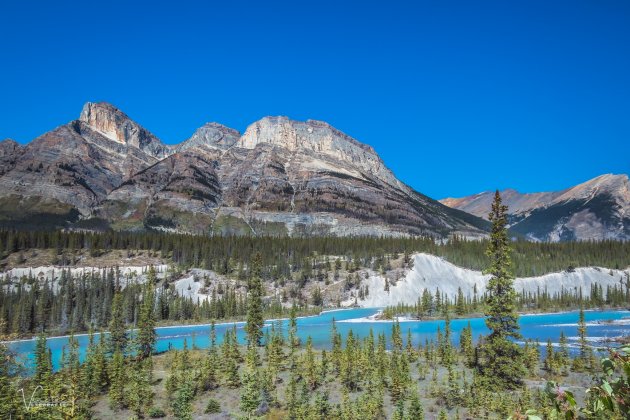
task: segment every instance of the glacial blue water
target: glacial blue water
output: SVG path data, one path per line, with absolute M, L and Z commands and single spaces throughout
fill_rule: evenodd
M 375 320 L 367 318 L 379 312 L 375 307 L 343 310 L 326 311 L 317 316 L 298 318 L 298 334 L 304 343 L 310 335 L 316 348 L 329 348 L 332 320 L 336 320 L 337 328 L 344 338 L 350 330 L 360 337 L 366 337 L 372 328 L 375 336 L 382 332 L 390 339 L 392 322 Z M 577 345 L 577 325 L 579 312 L 570 312 L 527 315 L 521 315 L 520 322 L 523 339 L 537 339 L 543 347 L 550 338 L 556 346 L 562 331 L 569 339 L 570 350 L 574 352 Z M 630 335 L 630 311 L 626 310 L 606 311 L 585 311 L 585 318 L 587 323 L 589 340 L 595 347 L 603 347 L 607 338 Z M 158 338 L 156 348 L 158 352 L 183 348 L 185 340 L 189 347 L 207 348 L 209 344 L 210 325 L 189 325 L 185 326 L 161 327 L 156 329 Z M 414 346 L 435 338 L 438 325 L 444 331 L 444 321 L 421 321 L 400 319 L 404 339 L 409 329 Z M 479 335 L 488 333 L 483 318 L 457 319 L 451 321 L 453 343 L 458 343 L 461 330 L 470 322 L 475 340 Z M 9 342 L 9 346 L 27 366 L 32 365 L 32 359 L 35 346 L 35 339 Z M 63 349 L 68 344 L 68 336 L 49 338 L 48 342 L 55 368 L 60 365 Z M 238 338 L 244 342 L 244 323 L 216 324 L 217 342 L 222 342 L 224 333 L 235 326 Z M 88 343 L 88 335 L 77 335 L 82 358 Z M 280 326 L 286 335 L 287 320 L 265 322 L 268 328 L 272 322 Z M 97 333 L 95 340 L 100 339 Z

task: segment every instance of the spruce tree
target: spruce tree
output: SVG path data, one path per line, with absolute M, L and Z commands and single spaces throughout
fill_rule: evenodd
M 201 390 L 206 391 L 214 389 L 218 386 L 217 369 L 218 360 L 217 356 L 216 349 L 212 348 L 211 347 L 210 354 L 204 357 L 200 367 L 198 378 L 198 388 Z
M 424 409 L 420 399 L 419 390 L 415 389 L 411 396 L 409 410 L 408 415 L 408 419 L 420 420 L 424 420 Z
M 460 348 L 461 352 L 465 358 L 465 364 L 471 368 L 474 364 L 474 349 L 473 344 L 472 329 L 470 321 L 469 321 L 467 326 L 462 330 L 460 337 Z
M 129 386 L 126 395 L 127 406 L 139 417 L 141 418 L 148 408 L 152 405 L 153 399 L 153 393 L 151 388 L 152 368 L 152 364 L 148 358 L 135 363 L 131 372 L 131 376 Z
M 458 291 L 456 301 L 456 307 L 455 311 L 458 316 L 463 316 L 466 312 L 466 304 L 464 296 L 461 287 L 458 287 Z
M 587 336 L 587 329 L 584 312 L 583 308 L 580 308 L 578 324 L 578 338 L 579 352 L 578 356 L 574 359 L 573 363 L 572 370 L 577 371 L 583 371 L 589 369 L 590 361 L 592 355 L 592 351 L 588 343 Z
M 239 374 L 237 361 L 229 352 L 227 356 L 224 355 L 223 365 L 224 367 L 224 381 L 225 385 L 229 388 L 238 388 L 241 384 L 241 380 Z
M 320 377 L 319 382 L 322 383 L 326 382 L 326 378 L 328 373 L 329 368 L 328 353 L 324 350 L 323 349 L 321 353 L 320 370 Z
M 64 351 L 62 359 L 62 369 L 59 378 L 61 382 L 61 393 L 60 397 L 66 404 L 61 406 L 59 410 L 64 418 L 80 418 L 86 411 L 86 390 L 81 387 L 81 367 L 79 359 L 79 343 L 72 333 L 68 339 L 68 351 Z
M 546 356 L 544 362 L 544 367 L 550 374 L 554 374 L 556 371 L 556 357 L 554 352 L 552 343 L 551 339 L 548 339 L 546 347 Z
M 99 341 L 95 348 L 93 359 L 92 375 L 91 377 L 92 383 L 90 387 L 97 394 L 104 392 L 108 383 L 108 369 L 106 353 L 106 345 L 103 332 L 99 333 Z
M 116 292 L 113 299 L 112 306 L 111 318 L 109 326 L 109 350 L 111 354 L 119 352 L 124 356 L 128 340 L 125 321 L 123 303 L 123 297 L 121 292 Z
M 323 419 L 327 418 L 329 414 L 331 409 L 329 401 L 329 397 L 327 392 L 323 392 L 319 391 L 316 395 L 314 399 L 313 409 L 311 411 L 313 417 L 319 419 Z
M 297 412 L 299 408 L 299 403 L 297 393 L 298 379 L 297 374 L 293 368 L 289 373 L 289 380 L 287 385 L 285 389 L 285 393 L 284 398 L 286 408 L 290 419 L 297 418 Z
M 297 362 L 297 351 L 299 347 L 300 343 L 297 330 L 297 308 L 294 302 L 291 308 L 288 329 L 289 360 L 289 366 L 291 370 L 295 369 Z
M 390 370 L 390 378 L 389 389 L 392 402 L 396 403 L 405 399 L 406 385 L 403 370 L 401 366 L 404 356 L 397 351 L 393 351 L 391 355 L 389 372 Z
M 154 291 L 156 274 L 153 265 L 149 270 L 147 282 L 144 288 L 144 292 L 140 308 L 137 326 L 138 330 L 136 338 L 137 348 L 137 357 L 140 359 L 146 359 L 153 353 L 156 341 L 155 322 L 156 324 L 154 311 L 155 299 Z
M 94 334 L 92 329 L 90 328 L 88 346 L 86 352 L 85 360 L 82 367 L 81 381 L 81 385 L 89 397 L 99 394 L 94 378 L 95 362 L 97 350 L 97 344 L 94 340 Z
M 175 398 L 172 403 L 173 415 L 179 420 L 191 420 L 193 417 L 192 401 L 194 397 L 194 390 L 190 380 L 184 380 L 179 386 L 176 392 Z
M 243 376 L 243 389 L 241 395 L 240 406 L 241 410 L 247 414 L 247 416 L 252 416 L 259 406 L 262 400 L 261 397 L 261 389 L 260 378 L 257 365 L 258 357 L 256 347 L 252 345 L 248 349 L 245 370 Z
M 127 381 L 127 376 L 125 368 L 124 357 L 120 350 L 116 350 L 113 356 L 112 361 L 110 366 L 109 379 L 110 384 L 109 395 L 110 406 L 114 409 L 120 409 L 125 407 L 125 385 Z
M 480 372 L 488 381 L 489 385 L 497 389 L 513 389 L 522 385 L 522 379 L 525 374 L 522 349 L 512 340 L 520 338 L 518 315 L 516 311 L 516 293 L 513 287 L 513 277 L 511 270 L 510 246 L 507 229 L 507 206 L 503 205 L 498 191 L 496 191 L 489 218 L 493 224 L 486 254 L 490 259 L 490 267 L 485 271 L 492 276 L 488 283 L 486 304 L 485 308 L 486 324 L 491 331 L 484 341 L 481 349 L 482 357 L 478 364 Z
M 560 351 L 556 355 L 558 359 L 558 364 L 560 368 L 564 370 L 568 366 L 570 361 L 570 357 L 567 338 L 563 331 L 561 331 L 559 341 L 560 347 Z
M 341 383 L 350 391 L 354 391 L 358 388 L 359 380 L 359 373 L 356 366 L 357 361 L 356 352 L 356 340 L 351 329 L 347 336 L 346 346 L 343 352 L 340 375 Z
M 455 377 L 455 372 L 453 366 L 449 364 L 448 368 L 448 374 L 447 378 L 448 384 L 448 391 L 446 397 L 446 402 L 448 407 L 452 408 L 458 405 L 460 401 L 460 390 L 459 385 Z
M 246 330 L 247 334 L 248 345 L 260 346 L 263 335 L 262 330 L 264 324 L 262 299 L 264 295 L 261 277 L 262 263 L 262 258 L 259 252 L 254 258 L 252 262 L 251 275 L 248 283 L 247 318 Z
M 38 336 L 36 343 L 35 356 L 35 372 L 34 379 L 36 384 L 41 385 L 45 392 L 50 385 L 50 381 L 52 376 L 52 366 L 48 349 L 46 336 L 43 333 Z
M 173 395 L 178 388 L 181 381 L 180 374 L 182 369 L 180 367 L 180 351 L 175 350 L 170 353 L 171 357 L 171 361 L 169 370 L 169 374 L 165 382 L 165 389 L 169 397 Z
M 309 335 L 306 345 L 306 350 L 304 355 L 303 370 L 304 377 L 306 381 L 308 386 L 311 391 L 316 389 L 319 383 L 320 371 L 319 373 L 315 361 L 315 356 L 313 350 L 312 343 L 312 339 Z
M 337 374 L 341 371 L 342 355 L 342 341 L 340 333 L 338 333 L 335 320 L 333 316 L 331 330 L 331 344 L 332 348 L 331 350 L 332 360 L 332 364 L 336 374 Z
M 412 341 L 411 331 L 409 328 L 407 332 L 406 345 L 406 353 L 408 362 L 411 363 L 415 362 L 417 359 L 417 354 L 413 346 Z
M 444 336 L 441 343 L 441 348 L 439 351 L 441 355 L 441 362 L 446 368 L 452 365 L 454 361 L 454 353 L 452 344 L 451 339 L 451 323 L 449 314 L 447 311 L 445 322 Z

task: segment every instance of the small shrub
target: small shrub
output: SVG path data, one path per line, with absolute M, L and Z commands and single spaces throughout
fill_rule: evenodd
M 163 409 L 162 409 L 158 407 L 151 407 L 148 412 L 149 417 L 152 418 L 162 418 L 166 416 L 166 414 Z
M 214 399 L 210 398 L 212 399 L 209 399 L 204 412 L 207 414 L 220 413 L 221 409 L 219 402 Z

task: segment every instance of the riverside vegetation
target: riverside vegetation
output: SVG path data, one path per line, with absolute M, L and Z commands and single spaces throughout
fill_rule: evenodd
M 494 227 L 487 245 L 487 272 L 492 275 L 487 294 L 480 303 L 490 334 L 475 340 L 469 327 L 462 334 L 457 347 L 452 344 L 449 319 L 451 305 L 442 305 L 446 316 L 445 331 L 438 331 L 437 338 L 415 348 L 397 321 L 393 323 L 390 335 L 355 336 L 351 331 L 343 338 L 332 323 L 329 350 L 315 350 L 310 339 L 300 342 L 297 333 L 297 304 L 291 307 L 287 332 L 277 322 L 265 331 L 263 325 L 270 303 L 264 300 L 263 282 L 272 270 L 263 253 L 250 253 L 246 271 L 247 295 L 240 304 L 246 319 L 247 342 L 238 342 L 235 328 L 227 331 L 220 345 L 212 327 L 209 348 L 204 350 L 192 348 L 154 355 L 159 306 L 155 293 L 155 277 L 151 272 L 144 284 L 136 286 L 133 310 L 137 333 L 129 334 L 129 302 L 116 282 L 106 316 L 99 322 L 107 324 L 108 335 L 96 340 L 93 334 L 82 364 L 76 339 L 70 337 L 60 369 L 54 373 L 45 334 L 39 336 L 33 373 L 27 376 L 5 346 L 0 345 L 0 417 L 5 418 L 170 418 L 187 419 L 202 415 L 244 418 L 335 419 L 509 418 L 514 419 L 627 418 L 630 407 L 630 347 L 610 349 L 610 355 L 599 362 L 587 340 L 587 328 L 582 311 L 579 324 L 579 352 L 572 356 L 563 337 L 558 351 L 549 342 L 543 358 L 536 343 L 528 342 L 519 347 L 514 340 L 520 338 L 517 309 L 519 297 L 512 286 L 511 246 L 505 228 L 505 209 L 497 193 L 491 217 Z M 560 385 L 565 381 L 581 385 L 586 392 L 570 392 Z M 5 336 L 10 328 L 3 319 L 0 329 Z M 36 329 L 41 330 L 40 320 L 35 318 Z

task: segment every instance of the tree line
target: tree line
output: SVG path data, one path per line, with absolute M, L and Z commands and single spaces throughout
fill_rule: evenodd
M 54 282 L 39 279 L 31 274 L 14 283 L 7 283 L 0 287 L 0 317 L 4 321 L 0 333 L 21 336 L 43 333 L 50 334 L 59 334 L 107 329 L 111 321 L 114 307 L 121 306 L 122 320 L 127 327 L 138 327 L 146 285 L 136 280 L 123 277 L 118 269 L 110 268 L 73 276 L 69 270 L 60 270 L 58 280 Z M 249 303 L 246 285 L 219 283 L 211 292 L 208 300 L 199 300 L 178 293 L 173 282 L 173 273 L 167 273 L 164 281 L 158 284 L 155 269 L 149 266 L 146 282 L 154 285 L 155 321 L 162 324 L 168 323 L 195 322 L 214 320 L 239 320 L 247 316 Z M 287 316 L 289 311 L 279 297 L 264 300 L 260 307 L 266 317 L 273 318 Z M 313 313 L 317 308 L 310 309 L 305 306 L 298 306 L 300 315 Z M 255 278 L 260 278 L 259 268 Z M 261 260 L 256 260 L 258 268 Z
M 485 252 L 490 240 L 470 240 L 454 237 L 447 241 L 438 241 L 428 237 L 397 238 L 385 237 L 333 237 L 213 236 L 199 236 L 180 234 L 144 232 L 103 232 L 25 231 L 1 230 L 0 235 L 0 251 L 4 257 L 11 253 L 26 253 L 32 249 L 50 250 L 54 262 L 58 265 L 72 265 L 76 260 L 76 254 L 83 252 L 95 257 L 116 249 L 130 254 L 135 250 L 145 250 L 156 256 L 185 268 L 195 267 L 213 270 L 221 274 L 235 274 L 247 269 L 247 265 L 256 254 L 260 254 L 262 266 L 261 273 L 264 281 L 271 279 L 288 278 L 297 271 L 309 270 L 334 255 L 357 266 L 378 269 L 385 268 L 386 256 L 423 252 L 439 256 L 456 265 L 470 269 L 484 270 L 490 262 Z M 596 266 L 614 269 L 622 269 L 630 266 L 630 242 L 606 240 L 558 243 L 547 243 L 520 241 L 510 241 L 514 274 L 519 277 L 533 276 L 585 266 Z

